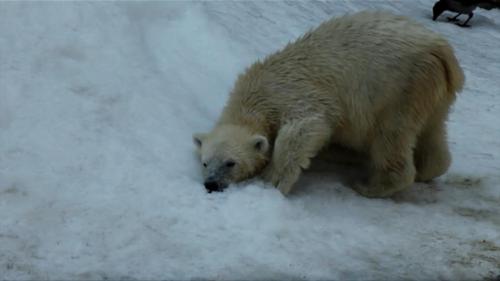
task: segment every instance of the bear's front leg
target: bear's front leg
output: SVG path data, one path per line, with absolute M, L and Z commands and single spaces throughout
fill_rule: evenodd
M 318 117 L 312 117 L 299 120 L 290 121 L 282 125 L 278 132 L 275 142 L 271 160 L 269 164 L 263 172 L 263 178 L 278 188 L 284 195 L 288 194 L 299 177 L 302 169 L 307 169 L 310 164 L 310 159 L 314 157 L 328 142 L 330 138 L 332 130 L 324 118 Z

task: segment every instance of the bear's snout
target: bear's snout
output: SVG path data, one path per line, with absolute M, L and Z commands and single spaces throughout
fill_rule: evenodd
M 210 193 L 214 191 L 216 192 L 220 192 L 223 191 L 224 187 L 223 185 L 215 181 L 206 181 L 204 184 L 205 187 L 208 192 Z

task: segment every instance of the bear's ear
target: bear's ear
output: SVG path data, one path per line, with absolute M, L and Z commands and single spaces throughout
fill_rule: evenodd
M 265 153 L 267 152 L 269 148 L 269 144 L 267 139 L 265 136 L 259 135 L 255 135 L 253 136 L 252 137 L 251 144 L 258 152 Z
M 201 133 L 197 133 L 193 135 L 193 141 L 197 148 L 201 148 L 202 144 L 205 139 L 207 135 L 208 134 Z

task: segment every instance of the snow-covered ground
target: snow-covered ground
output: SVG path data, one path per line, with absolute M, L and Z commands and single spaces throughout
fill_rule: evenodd
M 446 23 L 444 15 L 437 23 L 430 20 L 433 1 L 359 1 L 321 2 L 85 2 L 0 2 L 0 279 L 310 279 L 488 279 L 500 274 L 500 12 L 478 10 L 468 30 Z M 236 77 L 250 63 L 274 51 L 325 19 L 369 8 L 384 9 L 411 16 L 428 27 L 444 34 L 453 45 L 467 77 L 465 89 L 459 96 L 449 121 L 449 135 L 454 161 L 449 173 L 430 184 L 416 184 L 409 190 L 393 199 L 369 199 L 361 197 L 340 182 L 345 168 L 318 164 L 302 178 L 294 194 L 287 198 L 258 180 L 234 186 L 222 193 L 206 194 L 191 138 L 193 132 L 209 130 L 218 116 Z

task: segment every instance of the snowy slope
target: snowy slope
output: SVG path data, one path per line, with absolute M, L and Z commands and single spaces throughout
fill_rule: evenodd
M 444 21 L 432 22 L 429 17 L 433 1 L 360 1 L 322 2 L 0 2 L 0 279 L 287 279 L 484 279 L 500 275 L 500 11 L 478 11 L 471 22 L 473 28 L 463 29 Z M 222 193 L 206 194 L 191 140 L 192 132 L 209 130 L 217 118 L 238 73 L 253 61 L 274 51 L 325 19 L 369 8 L 389 10 L 412 17 L 449 38 L 466 73 L 467 81 L 450 117 L 449 135 L 454 161 L 449 173 L 429 185 L 417 184 L 397 198 L 384 200 L 362 198 L 341 183 L 341 169 L 319 165 L 303 177 L 293 195 L 285 198 L 276 190 L 256 180 L 235 186 Z

